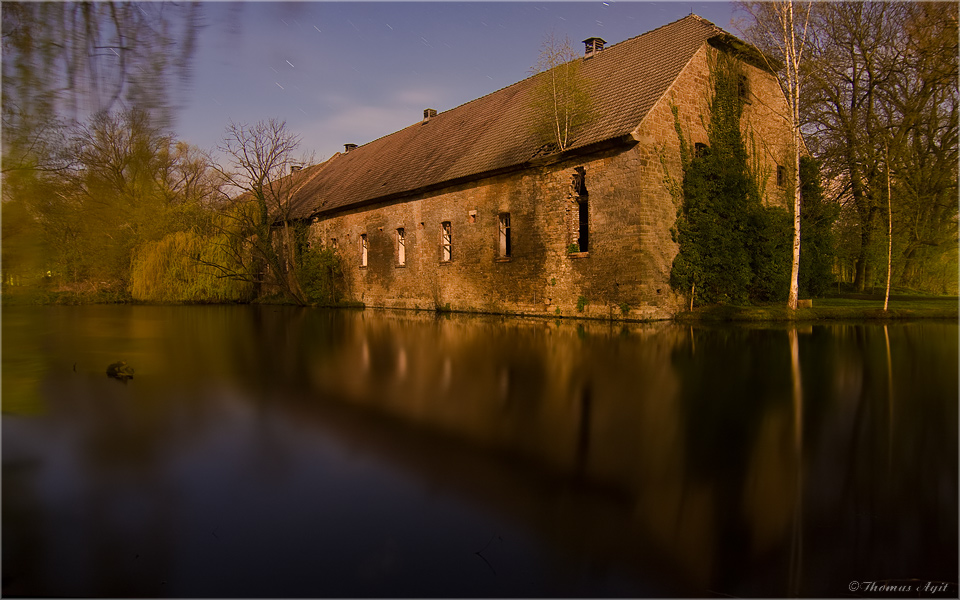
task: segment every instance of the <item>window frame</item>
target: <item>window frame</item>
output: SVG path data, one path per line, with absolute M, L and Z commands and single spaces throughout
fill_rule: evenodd
M 453 257 L 452 250 L 452 223 L 449 221 L 443 221 L 440 225 L 440 263 L 447 263 L 452 262 Z
M 511 215 L 510 212 L 501 212 L 498 216 L 498 258 L 508 259 L 512 257 Z
M 360 249 L 361 257 L 360 268 L 367 268 L 368 264 L 368 238 L 366 233 L 362 233 L 359 240 L 360 244 Z
M 396 230 L 397 253 L 396 258 L 398 267 L 402 267 L 406 266 L 406 253 L 405 232 L 405 228 L 399 226 Z

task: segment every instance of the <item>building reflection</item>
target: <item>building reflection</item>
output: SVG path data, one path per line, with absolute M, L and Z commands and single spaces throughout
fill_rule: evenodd
M 280 498 L 295 497 L 313 472 L 302 458 L 317 440 L 337 448 L 337 473 L 364 461 L 423 483 L 423 488 L 525 531 L 562 564 L 586 566 L 628 578 L 632 595 L 833 595 L 835 581 L 881 579 L 883 569 L 915 568 L 931 576 L 956 565 L 957 402 L 923 381 L 957 376 L 956 330 L 846 326 L 767 329 L 533 320 L 403 313 L 262 310 L 255 319 L 185 322 L 181 334 L 157 327 L 162 318 L 139 324 L 136 387 L 70 371 L 73 356 L 58 356 L 40 390 L 50 406 L 43 427 L 57 434 L 42 468 L 15 473 L 4 442 L 4 511 L 15 511 L 14 535 L 31 540 L 52 529 L 28 505 L 42 503 L 40 475 L 85 482 L 74 491 L 78 513 L 90 514 L 112 540 L 133 534 L 154 540 L 151 557 L 164 565 L 178 560 L 184 541 L 165 538 L 163 531 L 183 527 L 185 508 L 169 495 L 185 480 L 212 481 L 231 491 L 263 487 Z M 106 579 L 117 549 L 91 547 L 93 570 Z M 55 349 L 90 347 L 98 365 L 114 353 L 77 334 L 84 344 L 49 344 Z M 258 498 L 243 500 L 238 492 L 236 525 L 255 514 Z M 200 540 L 219 552 L 222 532 L 203 521 Z M 117 590 L 137 596 L 145 589 L 126 579 Z M 140 496 L 124 491 L 131 478 L 143 478 Z M 894 391 L 906 389 L 911 401 L 894 407 Z M 44 562 L 39 546 L 25 545 L 33 560 Z M 143 521 L 134 527 L 123 520 L 125 510 Z
M 308 376 L 315 394 L 346 406 L 382 414 L 409 427 L 413 436 L 476 451 L 496 460 L 481 487 L 454 464 L 447 471 L 422 456 L 404 463 L 402 468 L 429 473 L 438 483 L 526 523 L 538 524 L 536 533 L 575 554 L 585 552 L 616 558 L 624 565 L 655 562 L 692 590 L 747 591 L 743 579 L 751 564 L 775 561 L 768 585 L 788 596 L 810 593 L 804 562 L 811 549 L 805 546 L 807 461 L 804 438 L 815 435 L 820 451 L 836 439 L 856 439 L 855 426 L 842 415 L 863 418 L 856 406 L 873 405 L 874 391 L 864 387 L 874 363 L 863 350 L 863 328 L 840 328 L 839 337 L 851 341 L 815 359 L 830 332 L 821 328 L 703 331 L 661 323 L 612 328 L 611 324 L 423 316 L 402 313 L 364 322 L 345 334 L 341 353 L 314 365 Z M 393 355 L 379 364 L 404 366 L 405 378 L 399 382 L 396 370 L 368 367 L 364 355 Z M 818 420 L 812 433 L 805 429 L 806 397 L 817 399 L 812 408 Z M 874 460 L 872 445 L 859 453 L 837 452 L 855 463 Z M 816 373 L 810 390 L 803 385 L 805 359 Z M 833 477 L 835 469 L 814 463 L 819 479 Z M 860 488 L 875 491 L 874 481 Z M 824 419 L 824 411 L 841 419 Z
M 753 540 L 744 552 L 755 556 L 790 542 L 792 516 L 798 511 L 798 461 L 793 444 L 784 444 L 795 432 L 790 404 L 751 408 L 758 431 L 742 442 L 743 455 L 725 467 L 692 441 L 703 417 L 687 397 L 701 391 L 684 384 L 680 372 L 697 347 L 689 329 L 662 324 L 619 326 L 612 336 L 610 324 L 466 318 L 461 319 L 393 313 L 375 321 L 365 319 L 343 337 L 342 352 L 314 364 L 308 374 L 316 397 L 335 398 L 341 406 L 379 413 L 406 425 L 412 436 L 493 456 L 496 467 L 461 469 L 463 465 L 389 449 L 391 459 L 407 456 L 402 468 L 428 474 L 439 483 L 527 523 L 539 523 L 537 534 L 568 546 L 568 552 L 617 556 L 623 565 L 649 563 L 653 556 L 692 590 L 708 589 L 728 565 L 722 564 L 726 549 L 740 538 Z M 784 333 L 784 372 L 773 378 L 790 382 L 789 350 Z M 740 471 L 736 477 L 718 472 L 717 466 Z M 383 354 L 380 371 L 368 359 Z M 487 474 L 480 485 L 476 473 Z

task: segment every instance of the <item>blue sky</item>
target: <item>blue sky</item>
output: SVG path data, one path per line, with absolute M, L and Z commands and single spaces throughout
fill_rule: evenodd
M 544 37 L 552 31 L 560 37 L 567 36 L 576 49 L 586 37 L 599 36 L 612 45 L 688 15 L 691 11 L 736 34 L 732 21 L 737 15 L 733 4 L 724 2 L 569 2 L 538 3 L 516 2 L 363 2 L 227 3 L 206 3 L 205 20 L 194 61 L 191 84 L 181 100 L 175 128 L 179 138 L 206 149 L 214 148 L 228 122 L 249 123 L 272 118 L 285 120 L 289 129 L 302 137 L 301 151 L 314 152 L 317 160 L 328 158 L 348 143 L 363 144 L 420 121 L 424 108 L 448 110 L 529 76 Z

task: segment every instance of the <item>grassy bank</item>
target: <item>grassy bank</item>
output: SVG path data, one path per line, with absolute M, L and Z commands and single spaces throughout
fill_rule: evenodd
M 93 304 L 119 304 L 132 302 L 131 296 L 125 293 L 102 290 L 86 292 L 64 291 L 53 291 L 37 287 L 19 286 L 4 286 L 0 300 L 4 305 L 70 305 Z
M 791 311 L 783 304 L 760 306 L 715 305 L 700 307 L 695 307 L 693 311 L 685 311 L 677 315 L 676 319 L 681 322 L 696 321 L 792 321 L 845 320 L 886 320 L 928 318 L 957 319 L 960 305 L 957 297 L 905 295 L 891 296 L 887 312 L 883 310 L 884 299 L 882 295 L 849 294 L 834 298 L 814 299 L 811 307 Z
M 857 294 L 844 294 L 837 297 L 814 299 L 811 307 L 789 311 L 783 303 L 764 305 L 714 305 L 695 307 L 693 311 L 685 311 L 678 314 L 675 319 L 680 322 L 709 321 L 728 321 L 735 322 L 847 320 L 888 320 L 928 318 L 945 319 L 960 319 L 960 300 L 956 297 L 912 295 L 891 295 L 888 311 L 883 310 L 883 295 Z M 57 305 L 138 303 L 128 295 L 103 291 L 90 293 L 58 292 L 26 287 L 4 287 L 0 302 L 6 305 Z M 289 304 L 281 296 L 266 296 L 255 301 L 254 304 Z M 346 301 L 326 306 L 344 308 L 363 308 L 363 303 Z

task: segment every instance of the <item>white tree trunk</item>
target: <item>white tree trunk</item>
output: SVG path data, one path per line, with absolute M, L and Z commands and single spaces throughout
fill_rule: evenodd
M 789 106 L 793 147 L 794 187 L 794 224 L 790 287 L 788 298 L 788 308 L 795 311 L 798 305 L 799 285 L 799 269 L 801 238 L 801 201 L 800 156 L 802 148 L 802 141 L 800 133 L 799 102 L 800 90 L 799 71 L 802 49 L 806 34 L 806 23 L 804 27 L 804 33 L 798 47 L 795 31 L 793 0 L 787 0 L 777 9 L 780 15 L 783 32 L 783 46 L 786 69 L 787 94 Z
M 888 208 L 888 248 L 887 275 L 884 308 L 885 313 L 888 309 L 892 274 L 892 214 L 891 191 L 890 166 L 889 161 L 889 149 L 885 141 L 886 180 L 887 186 Z

